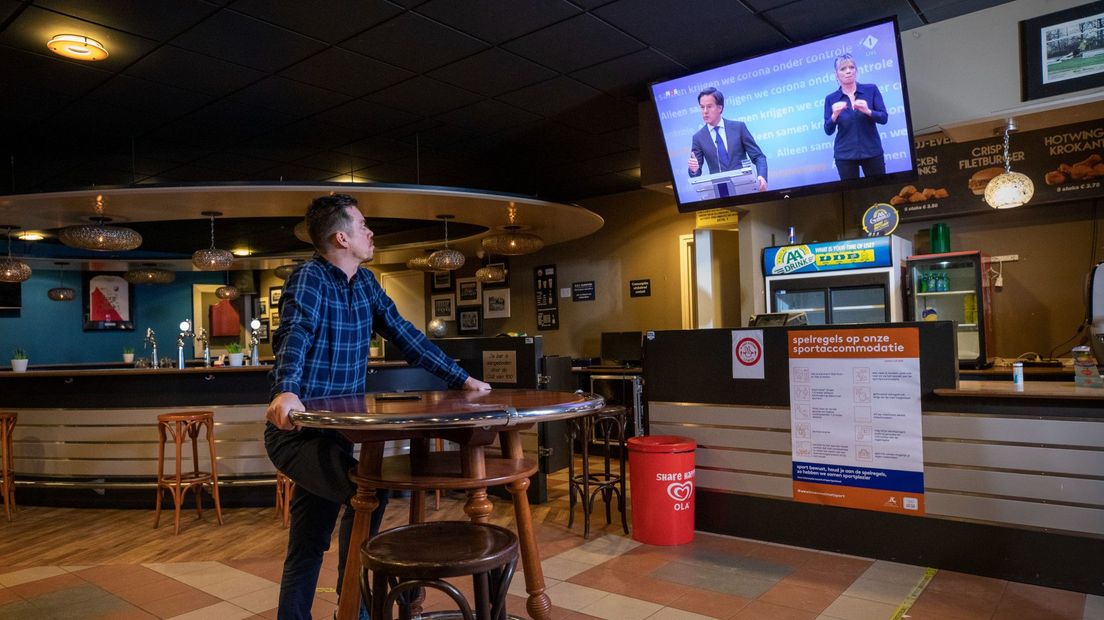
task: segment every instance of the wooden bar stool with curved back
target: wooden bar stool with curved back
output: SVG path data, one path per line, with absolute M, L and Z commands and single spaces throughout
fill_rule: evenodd
M 622 524 L 625 534 L 629 532 L 625 509 L 626 409 L 622 406 L 608 406 L 590 415 L 568 420 L 567 432 L 570 452 L 572 451 L 575 438 L 580 438 L 582 452 L 581 473 L 576 475 L 574 465 L 574 454 L 569 460 L 569 483 L 570 491 L 568 529 L 573 526 L 575 505 L 577 500 L 583 505 L 584 539 L 589 538 L 590 518 L 596 496 L 600 493 L 604 501 L 607 526 L 612 522 L 611 508 L 612 500 L 616 496 Z M 602 446 L 600 454 L 604 458 L 602 471 L 592 472 L 590 465 L 590 447 L 593 440 Z M 615 474 L 611 469 L 613 446 L 618 448 L 618 470 Z
M 277 469 L 276 476 L 276 511 L 278 516 L 281 516 L 283 527 L 288 527 L 290 516 L 290 506 L 295 487 L 295 482 L 282 472 Z
M 185 494 L 189 490 L 193 491 L 198 518 L 202 517 L 202 488 L 208 485 L 213 498 L 218 525 L 223 523 L 219 496 L 213 413 L 209 411 L 187 412 L 162 414 L 157 417 L 160 441 L 159 446 L 156 511 L 154 529 L 158 527 L 161 513 L 162 493 L 167 490 L 172 494 L 174 505 L 175 526 L 174 533 L 180 534 L 180 514 Z M 210 472 L 199 471 L 198 436 L 201 428 L 205 428 L 211 463 Z M 165 476 L 164 469 L 166 440 L 168 435 L 172 435 L 175 448 L 175 473 L 170 476 Z M 182 459 L 183 445 L 187 437 L 191 439 L 193 464 L 191 473 L 184 473 Z
M 3 501 L 7 520 L 11 521 L 15 505 L 14 494 L 14 471 L 13 436 L 18 414 L 14 412 L 0 412 L 0 497 Z
M 458 521 L 441 521 L 408 525 L 385 531 L 365 542 L 361 549 L 362 568 L 360 576 L 361 593 L 373 620 L 392 620 L 394 606 L 399 605 L 399 619 L 406 620 L 416 614 L 426 617 L 456 617 L 456 612 L 430 612 L 426 614 L 412 608 L 422 588 L 434 588 L 443 592 L 453 600 L 463 620 L 506 620 L 506 595 L 515 569 L 518 556 L 518 538 L 509 530 L 499 526 Z M 471 605 L 459 590 L 445 579 L 471 575 L 473 582 L 474 599 Z M 371 571 L 371 589 L 367 578 Z

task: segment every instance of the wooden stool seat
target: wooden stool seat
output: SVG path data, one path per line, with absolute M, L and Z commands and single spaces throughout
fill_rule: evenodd
M 0 412 L 0 501 L 3 501 L 7 520 L 11 521 L 15 506 L 14 491 L 14 474 L 13 435 L 18 416 L 16 412 Z
M 163 490 L 172 493 L 174 505 L 174 534 L 180 534 L 180 513 L 186 492 L 192 490 L 196 504 L 197 518 L 202 517 L 202 489 L 207 486 L 213 497 L 218 525 L 223 523 L 219 496 L 213 413 L 209 411 L 171 413 L 158 415 L 159 447 L 156 508 L 154 528 L 159 526 Z M 201 428 L 205 429 L 212 467 L 209 472 L 199 471 L 198 436 Z M 171 434 L 175 448 L 175 470 L 171 476 L 166 476 L 164 470 L 166 440 Z M 193 464 L 191 472 L 182 472 L 183 443 L 191 438 Z
M 276 475 L 276 514 L 282 517 L 283 527 L 288 527 L 290 516 L 290 506 L 295 486 L 294 481 L 281 471 L 277 470 Z
M 606 524 L 612 523 L 611 503 L 616 495 L 624 533 L 629 532 L 625 510 L 626 410 L 624 406 L 608 406 L 589 416 L 568 420 L 567 432 L 569 448 L 572 453 L 575 439 L 580 438 L 582 446 L 582 470 L 580 474 L 575 474 L 573 453 L 569 461 L 569 529 L 573 526 L 575 505 L 578 497 L 583 509 L 584 538 L 589 538 L 590 518 L 596 496 L 601 494 L 605 504 Z M 603 466 L 602 471 L 592 472 L 590 468 L 590 444 L 595 438 L 599 438 L 602 448 Z M 612 448 L 615 444 L 618 449 L 618 469 L 615 474 L 612 470 Z
M 506 618 L 505 599 L 518 557 L 518 539 L 510 530 L 498 526 L 457 521 L 443 521 L 408 525 L 385 531 L 365 543 L 361 549 L 362 569 L 360 582 L 363 600 L 368 602 L 371 619 L 390 620 L 395 604 L 400 606 L 400 618 L 410 618 L 412 602 L 420 588 L 432 587 L 445 593 L 456 603 L 461 616 L 467 620 L 502 620 Z M 473 577 L 474 603 L 470 605 L 459 590 L 443 579 L 468 575 Z M 368 572 L 372 575 L 372 588 L 368 587 Z

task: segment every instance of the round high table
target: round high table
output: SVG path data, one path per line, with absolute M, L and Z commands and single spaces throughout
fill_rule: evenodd
M 423 490 L 446 488 L 466 489 L 468 496 L 464 511 L 475 522 L 487 522 L 492 509 L 485 487 L 505 483 L 512 497 L 528 598 L 526 605 L 529 615 L 536 620 L 549 620 L 551 605 L 545 586 L 526 492 L 530 476 L 538 470 L 535 461 L 524 456 L 519 432 L 537 423 L 587 415 L 604 407 L 604 400 L 595 394 L 532 390 L 497 389 L 489 391 L 454 391 L 379 393 L 305 400 L 304 411 L 293 411 L 289 417 L 300 426 L 339 429 L 349 440 L 361 444 L 359 465 L 349 475 L 358 487 L 352 502 L 355 514 L 338 611 L 339 620 L 356 620 L 359 607 L 360 547 L 369 536 L 370 516 L 378 505 L 375 495 L 376 488 Z M 410 440 L 410 454 L 383 458 L 383 445 L 390 440 Z M 439 437 L 459 444 L 459 452 L 429 452 L 429 440 Z M 411 494 L 411 521 L 424 520 L 424 500 L 420 492 Z M 487 455 L 484 449 L 498 437 L 502 456 Z

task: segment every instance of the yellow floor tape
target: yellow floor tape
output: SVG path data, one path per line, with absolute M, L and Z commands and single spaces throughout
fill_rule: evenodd
M 891 618 L 891 620 L 901 620 L 908 617 L 907 613 L 919 596 L 927 586 L 938 571 L 930 567 L 925 569 L 924 574 L 905 599 L 897 608 Z

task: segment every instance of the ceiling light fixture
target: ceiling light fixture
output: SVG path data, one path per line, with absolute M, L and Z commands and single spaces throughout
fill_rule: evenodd
M 529 254 L 539 251 L 544 245 L 543 239 L 537 235 L 531 233 L 523 232 L 527 227 L 516 223 L 517 211 L 515 203 L 510 202 L 507 210 L 508 224 L 500 227 L 503 232 L 491 235 L 482 240 L 482 247 L 488 252 L 509 256 Z
M 129 270 L 123 274 L 123 278 L 128 282 L 135 284 L 168 284 L 175 280 L 175 272 L 163 269 L 156 268 L 153 263 L 148 263 L 137 269 L 133 269 Z
M 58 286 L 47 291 L 47 295 L 50 300 L 61 302 L 73 301 L 75 298 L 75 289 L 63 286 L 62 277 L 62 268 L 68 265 L 68 262 L 55 262 L 54 264 L 58 266 Z
M 210 240 L 211 244 L 209 248 L 198 250 L 193 254 L 193 265 L 200 270 L 209 271 L 216 271 L 229 269 L 233 265 L 234 257 L 232 253 L 226 250 L 218 249 L 215 247 L 214 236 L 214 223 L 215 217 L 221 216 L 222 212 L 212 211 L 203 211 L 202 215 L 210 217 Z
M 38 241 L 42 240 L 46 237 L 43 233 L 36 231 L 22 231 L 16 235 L 16 238 L 23 241 Z
M 20 260 L 11 258 L 11 232 L 19 227 L 12 225 L 5 225 L 0 228 L 6 228 L 7 232 L 7 237 L 8 253 L 7 258 L 0 259 L 0 282 L 17 283 L 28 280 L 32 274 L 32 270 L 28 264 Z
M 1003 151 L 1005 172 L 991 179 L 986 186 L 984 193 L 984 201 L 994 209 L 1002 209 L 1018 207 L 1030 201 L 1034 193 L 1034 185 L 1030 178 L 1021 173 L 1011 171 L 1010 165 L 1009 134 L 1017 129 L 1014 119 L 1009 118 L 1003 128 Z M 996 129 L 994 133 L 1000 133 L 1002 129 Z
M 313 245 L 309 233 L 308 222 L 304 219 L 296 224 L 293 229 L 294 236 L 301 241 L 309 245 Z
M 252 250 L 245 248 L 236 248 L 231 251 L 234 256 L 242 257 L 246 257 L 252 255 Z
M 281 280 L 286 280 L 296 268 L 300 266 L 301 262 L 285 264 L 279 266 L 274 269 L 274 275 Z
M 501 264 L 489 264 L 482 267 L 476 271 L 475 276 L 477 280 L 482 283 L 495 283 L 504 281 L 506 276 L 506 271 Z
M 241 295 L 239 289 L 230 284 L 218 287 L 215 292 L 215 294 L 219 299 L 228 300 L 232 300 L 237 298 Z
M 427 264 L 431 269 L 439 271 L 450 271 L 458 269 L 464 265 L 465 261 L 464 255 L 460 252 L 448 248 L 448 229 L 447 225 L 449 220 L 454 218 L 454 215 L 443 214 L 436 217 L 444 221 L 444 238 L 445 248 L 434 252 L 427 258 Z
M 55 53 L 64 57 L 78 60 L 91 61 L 99 61 L 107 58 L 109 54 L 105 47 L 98 41 L 86 36 L 70 34 L 59 34 L 51 38 L 47 43 L 47 47 Z
M 419 256 L 409 259 L 406 263 L 406 268 L 413 270 L 427 272 L 434 271 L 434 269 L 428 265 L 428 256 L 424 255 L 423 256 Z
M 142 242 L 141 234 L 132 229 L 119 226 L 104 226 L 113 219 L 103 216 L 104 208 L 104 200 L 102 195 L 97 195 L 95 201 L 95 216 L 89 218 L 94 224 L 90 225 L 77 225 L 65 227 L 60 233 L 58 238 L 65 245 L 73 248 L 96 251 L 127 251 L 132 250 L 140 246 Z

